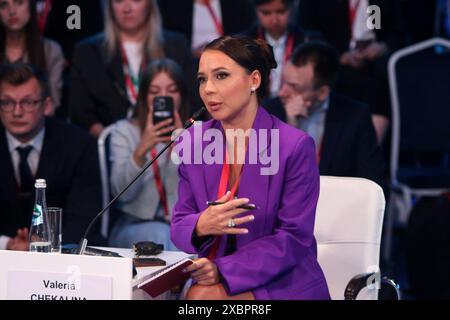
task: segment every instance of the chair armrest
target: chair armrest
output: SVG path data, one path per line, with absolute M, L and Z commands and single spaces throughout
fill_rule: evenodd
M 380 300 L 400 300 L 400 292 L 399 287 L 393 280 L 388 278 L 384 275 L 380 280 L 380 274 L 375 272 L 370 273 L 366 273 L 357 275 L 351 279 L 346 287 L 344 295 L 345 300 L 355 300 L 360 291 L 364 288 L 370 286 L 375 286 L 375 289 L 379 290 L 382 289 L 379 294 L 383 293 Z
M 366 273 L 357 275 L 352 278 L 347 285 L 345 289 L 345 293 L 344 294 L 345 300 L 356 300 L 356 298 L 360 291 L 368 285 L 368 280 L 371 278 L 375 279 L 376 277 L 376 273 L 374 272 L 372 273 Z
M 391 279 L 385 276 L 381 278 L 381 288 L 378 300 L 401 300 L 400 287 L 400 286 Z

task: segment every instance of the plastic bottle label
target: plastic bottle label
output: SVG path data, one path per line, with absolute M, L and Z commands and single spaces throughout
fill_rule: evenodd
M 43 224 L 43 210 L 41 205 L 36 204 L 33 211 L 32 222 L 33 225 L 36 225 Z

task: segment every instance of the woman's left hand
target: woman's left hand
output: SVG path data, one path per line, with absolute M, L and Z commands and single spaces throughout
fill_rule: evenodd
M 194 263 L 189 266 L 185 269 L 185 272 L 191 272 L 191 276 L 193 280 L 195 280 L 198 284 L 203 285 L 211 285 L 218 284 L 220 279 L 219 280 L 219 275 L 217 267 L 213 262 L 206 258 L 201 258 L 194 260 Z

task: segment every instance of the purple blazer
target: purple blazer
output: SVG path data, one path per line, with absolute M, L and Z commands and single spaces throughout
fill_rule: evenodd
M 261 175 L 260 169 L 267 166 L 260 163 L 248 164 L 249 151 L 247 153 L 237 196 L 249 198 L 258 208 L 250 212 L 256 217 L 254 221 L 244 224 L 249 230 L 249 234 L 237 236 L 236 250 L 232 255 L 224 256 L 226 241 L 226 236 L 222 236 L 215 262 L 223 278 L 223 283 L 228 293 L 232 295 L 251 290 L 257 299 L 330 299 L 325 277 L 317 261 L 317 245 L 313 235 L 316 206 L 319 194 L 319 174 L 316 160 L 314 142 L 307 134 L 284 123 L 260 107 L 252 129 L 279 129 L 279 169 L 276 175 Z M 180 180 L 178 191 L 178 200 L 173 210 L 171 229 L 171 239 L 178 248 L 189 253 L 197 253 L 202 257 L 207 256 L 212 245 L 213 237 L 197 238 L 194 233 L 197 221 L 202 211 L 206 209 L 206 201 L 216 200 L 222 164 L 180 164 L 179 169 Z M 203 131 L 209 128 L 223 129 L 219 121 L 212 120 L 202 124 Z M 274 142 L 268 133 L 266 141 L 269 149 Z M 201 137 L 195 136 L 192 140 L 192 145 L 197 138 L 197 143 Z M 211 142 L 202 142 L 203 149 Z M 191 137 L 196 131 L 190 128 Z

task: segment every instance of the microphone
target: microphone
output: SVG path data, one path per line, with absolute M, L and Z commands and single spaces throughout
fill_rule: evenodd
M 87 228 L 82 239 L 80 240 L 78 248 L 76 254 L 82 255 L 85 253 L 87 245 L 87 237 L 91 228 L 98 219 L 123 195 L 135 182 L 168 148 L 183 134 L 185 130 L 192 126 L 200 115 L 206 110 L 204 106 L 196 112 L 187 120 L 182 130 L 152 159 L 146 164 L 144 166 L 128 184 L 107 204 L 94 218 L 90 223 Z

